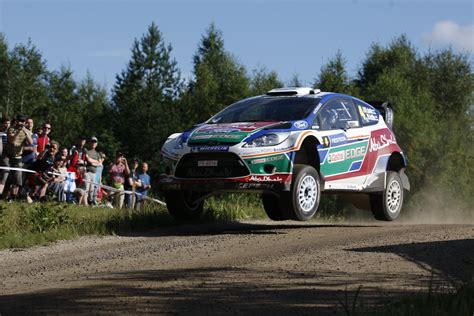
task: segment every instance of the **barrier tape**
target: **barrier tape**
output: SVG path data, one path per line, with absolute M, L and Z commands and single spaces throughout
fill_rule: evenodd
M 162 205 L 166 206 L 166 203 L 160 200 L 153 198 L 147 196 L 137 192 L 133 192 L 128 190 L 123 190 L 112 187 L 91 181 L 83 179 L 82 179 L 84 182 L 89 183 L 107 190 L 127 194 L 135 194 L 144 198 L 145 199 L 158 203 Z M 0 166 L 0 170 L 18 171 L 22 172 L 33 173 L 37 173 L 36 171 L 22 168 Z M 67 175 L 56 173 L 49 171 L 46 173 L 53 175 L 65 177 L 67 177 Z

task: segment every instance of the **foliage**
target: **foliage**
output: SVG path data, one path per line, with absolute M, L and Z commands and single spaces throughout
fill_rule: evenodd
M 136 39 L 131 50 L 132 56 L 127 68 L 118 76 L 113 92 L 112 100 L 115 111 L 114 133 L 129 154 L 138 156 L 147 161 L 154 161 L 156 166 L 159 161 L 159 148 L 170 133 L 174 131 L 179 119 L 177 105 L 175 101 L 180 95 L 182 87 L 182 83 L 176 61 L 171 58 L 172 46 L 165 44 L 162 34 L 153 22 L 149 27 L 147 32 L 140 40 Z
M 263 65 L 253 70 L 253 76 L 250 83 L 250 95 L 253 96 L 260 95 L 264 94 L 270 90 L 275 88 L 279 88 L 283 87 L 283 82 L 278 78 L 278 74 L 274 71 L 268 71 Z
M 283 85 L 276 72 L 259 65 L 249 77 L 246 69 L 225 47 L 222 33 L 213 23 L 203 34 L 193 58 L 193 77 L 187 82 L 182 81 L 177 63 L 172 57 L 172 47 L 164 42 L 163 35 L 153 22 L 142 37 L 134 41 L 128 66 L 117 77 L 111 95 L 88 74 L 83 80 L 76 80 L 70 67 L 63 66 L 57 70 L 49 70 L 40 52 L 31 41 L 9 47 L 4 35 L 0 34 L 0 111 L 11 118 L 20 112 L 32 116 L 37 126 L 47 121 L 53 126 L 51 137 L 67 147 L 73 144 L 78 135 L 95 136 L 99 138 L 99 149 L 111 157 L 119 148 L 134 156 L 150 161 L 155 180 L 160 162 L 160 147 L 169 134 L 183 130 L 205 120 L 226 106 L 242 98 L 260 94 Z M 355 78 L 349 78 L 343 53 L 339 51 L 315 75 L 315 86 L 322 89 L 352 94 L 368 101 L 375 100 L 389 101 L 393 105 L 395 113 L 395 134 L 409 161 L 408 173 L 414 194 L 426 187 L 445 192 L 468 208 L 474 193 L 474 188 L 471 184 L 474 173 L 474 119 L 473 105 L 474 77 L 468 55 L 456 53 L 451 48 L 420 54 L 405 36 L 400 36 L 387 45 L 376 43 L 371 46 Z M 322 213 L 332 217 L 344 215 L 344 204 L 336 198 L 329 197 L 322 202 Z M 291 86 L 303 86 L 299 77 L 296 73 L 287 85 Z
M 184 107 L 184 112 L 182 116 L 185 120 L 195 123 L 204 121 L 221 110 L 226 106 L 231 104 L 249 95 L 249 80 L 244 67 L 238 63 L 235 57 L 225 50 L 222 32 L 216 28 L 212 23 L 203 36 L 193 59 L 194 63 L 194 78 L 188 85 L 186 98 L 188 102 Z
M 351 86 L 347 72 L 345 68 L 346 62 L 342 55 L 341 51 L 338 51 L 333 59 L 330 59 L 327 64 L 323 65 L 321 69 L 320 73 L 314 85 L 315 88 L 318 88 L 322 91 L 330 91 L 350 94 L 351 90 Z

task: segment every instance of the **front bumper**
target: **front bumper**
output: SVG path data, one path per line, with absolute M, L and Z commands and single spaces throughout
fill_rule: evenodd
M 292 174 L 272 174 L 270 175 L 250 175 L 234 178 L 222 178 L 218 179 L 214 178 L 184 179 L 166 175 L 161 175 L 158 182 L 159 189 L 163 191 L 180 190 L 185 190 L 205 192 L 217 192 L 215 191 L 228 192 L 255 191 L 288 191 L 290 190 Z

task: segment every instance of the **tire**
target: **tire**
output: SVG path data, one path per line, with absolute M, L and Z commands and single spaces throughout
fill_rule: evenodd
M 280 196 L 278 196 L 271 194 L 265 193 L 267 194 L 262 194 L 262 200 L 265 212 L 269 218 L 275 221 L 280 221 L 287 220 L 288 216 L 286 215 L 281 203 L 280 202 Z
M 293 178 L 290 192 L 284 192 L 280 196 L 280 201 L 282 206 L 288 215 L 288 218 L 300 221 L 306 221 L 311 219 L 318 210 L 321 195 L 320 180 L 319 173 L 311 166 L 298 164 L 294 166 L 293 173 Z
M 199 219 L 203 213 L 203 209 L 204 201 L 193 203 L 192 201 L 198 197 L 191 191 L 167 191 L 164 196 L 168 211 L 176 220 L 181 221 L 190 221 Z
M 398 218 L 400 214 L 403 203 L 404 194 L 402 181 L 398 173 L 391 171 L 387 173 L 386 189 L 382 192 L 377 194 L 370 194 L 370 200 L 371 210 L 374 216 L 377 220 L 392 221 Z

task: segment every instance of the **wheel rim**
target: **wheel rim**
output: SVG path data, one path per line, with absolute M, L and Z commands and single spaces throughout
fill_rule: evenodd
M 317 183 L 314 177 L 310 176 L 311 175 L 307 175 L 301 180 L 298 192 L 298 201 L 301 208 L 304 213 L 309 213 L 314 207 L 316 203 L 317 199 Z
M 392 181 L 389 185 L 386 192 L 387 206 L 388 211 L 392 213 L 396 213 L 398 210 L 401 202 L 402 194 L 402 190 L 400 184 L 396 181 Z

